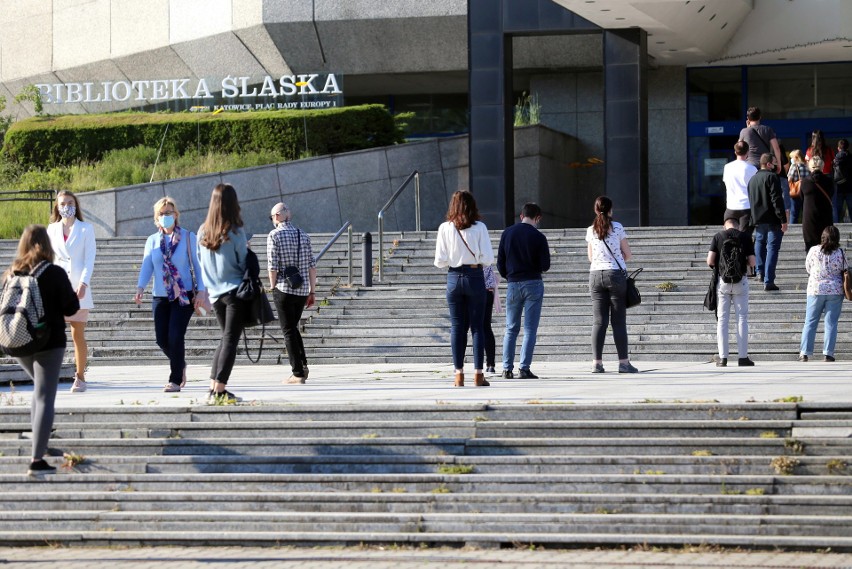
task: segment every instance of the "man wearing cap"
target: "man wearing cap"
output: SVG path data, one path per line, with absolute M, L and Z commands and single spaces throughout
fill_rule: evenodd
M 304 309 L 312 307 L 315 301 L 316 277 L 316 266 L 309 236 L 290 223 L 291 213 L 286 204 L 279 202 L 271 210 L 270 219 L 275 227 L 269 234 L 267 240 L 267 254 L 269 278 L 273 293 L 273 301 L 276 307 L 287 353 L 293 374 L 284 382 L 291 384 L 305 384 L 309 371 L 303 342 L 299 329 L 300 319 Z
M 756 260 L 758 277 L 762 277 L 765 291 L 778 291 L 779 289 L 775 283 L 776 269 L 782 238 L 788 227 L 786 212 L 779 180 L 776 174 L 776 158 L 771 154 L 765 153 L 760 158 L 761 170 L 749 179 L 748 188 L 752 222 L 754 227 Z

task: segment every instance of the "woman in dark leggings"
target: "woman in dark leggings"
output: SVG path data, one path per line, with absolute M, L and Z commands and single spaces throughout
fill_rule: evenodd
M 31 404 L 32 438 L 32 460 L 28 470 L 28 475 L 35 476 L 55 473 L 56 469 L 44 460 L 54 419 L 54 405 L 61 367 L 66 348 L 65 317 L 74 315 L 79 309 L 79 299 L 72 286 L 65 270 L 53 264 L 54 253 L 46 228 L 40 225 L 30 225 L 25 229 L 19 242 L 16 256 L 3 278 L 4 286 L 8 278 L 14 275 L 32 275 L 36 278 L 44 312 L 44 320 L 49 331 L 46 344 L 33 354 L 15 356 L 16 360 L 34 383 L 34 391 Z
M 591 264 L 590 268 L 589 287 L 593 305 L 594 321 L 592 332 L 593 373 L 601 373 L 605 371 L 603 366 L 602 355 L 607 327 L 611 324 L 619 360 L 618 373 L 635 373 L 639 371 L 629 361 L 625 298 L 627 288 L 626 261 L 631 260 L 631 253 L 624 228 L 621 224 L 612 220 L 612 202 L 607 196 L 599 196 L 595 203 L 595 218 L 593 224 L 587 229 L 588 257 Z

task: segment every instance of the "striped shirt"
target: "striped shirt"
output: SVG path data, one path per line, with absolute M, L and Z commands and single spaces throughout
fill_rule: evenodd
M 267 240 L 267 263 L 269 271 L 277 271 L 278 275 L 276 288 L 282 292 L 300 296 L 308 296 L 310 289 L 309 269 L 316 266 L 309 235 L 292 225 L 288 220 L 279 224 L 274 230 L 269 233 Z M 302 286 L 297 289 L 291 288 L 283 277 L 284 268 L 288 266 L 296 266 L 303 279 Z

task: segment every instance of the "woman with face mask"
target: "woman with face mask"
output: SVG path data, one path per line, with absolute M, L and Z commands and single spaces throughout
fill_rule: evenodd
M 165 196 L 154 204 L 154 222 L 158 231 L 147 238 L 134 301 L 141 306 L 144 290 L 153 277 L 152 302 L 156 342 L 170 361 L 170 372 L 168 380 L 164 387 L 163 392 L 180 392 L 186 381 L 185 344 L 185 333 L 194 310 L 204 315 L 207 295 L 198 261 L 196 235 L 178 225 L 180 215 L 174 200 Z
M 70 389 L 72 393 L 86 392 L 87 346 L 85 332 L 90 310 L 94 307 L 90 285 L 93 272 L 96 250 L 94 226 L 84 221 L 76 196 L 71 191 L 63 190 L 58 192 L 47 231 L 54 251 L 55 263 L 65 269 L 79 300 L 80 310 L 74 315 L 65 319 L 70 324 L 75 356 L 75 370 L 74 381 Z

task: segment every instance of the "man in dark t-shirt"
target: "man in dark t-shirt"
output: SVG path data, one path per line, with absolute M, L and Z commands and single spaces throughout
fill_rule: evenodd
M 777 165 L 784 164 L 778 140 L 774 131 L 771 127 L 761 124 L 761 110 L 757 107 L 750 107 L 747 112 L 746 127 L 742 129 L 739 136 L 739 140 L 744 141 L 749 145 L 748 162 L 760 170 L 760 158 L 762 154 L 767 153 L 771 154 L 775 157 Z
M 716 363 L 717 367 L 726 367 L 729 353 L 729 315 L 731 303 L 733 304 L 737 319 L 736 335 L 738 351 L 738 366 L 753 366 L 754 362 L 748 358 L 748 280 L 745 275 L 748 267 L 754 267 L 756 262 L 754 248 L 750 237 L 737 229 L 738 220 L 732 216 L 725 220 L 725 229 L 714 236 L 707 258 L 707 265 L 714 269 L 714 275 L 718 275 L 717 284 L 718 305 L 717 310 L 717 334 L 718 356 Z M 740 279 L 730 279 L 737 282 L 726 282 L 719 273 L 719 266 L 724 264 L 721 258 L 725 249 L 725 242 L 730 239 L 739 240 L 740 246 L 739 260 L 744 266 L 739 266 Z

